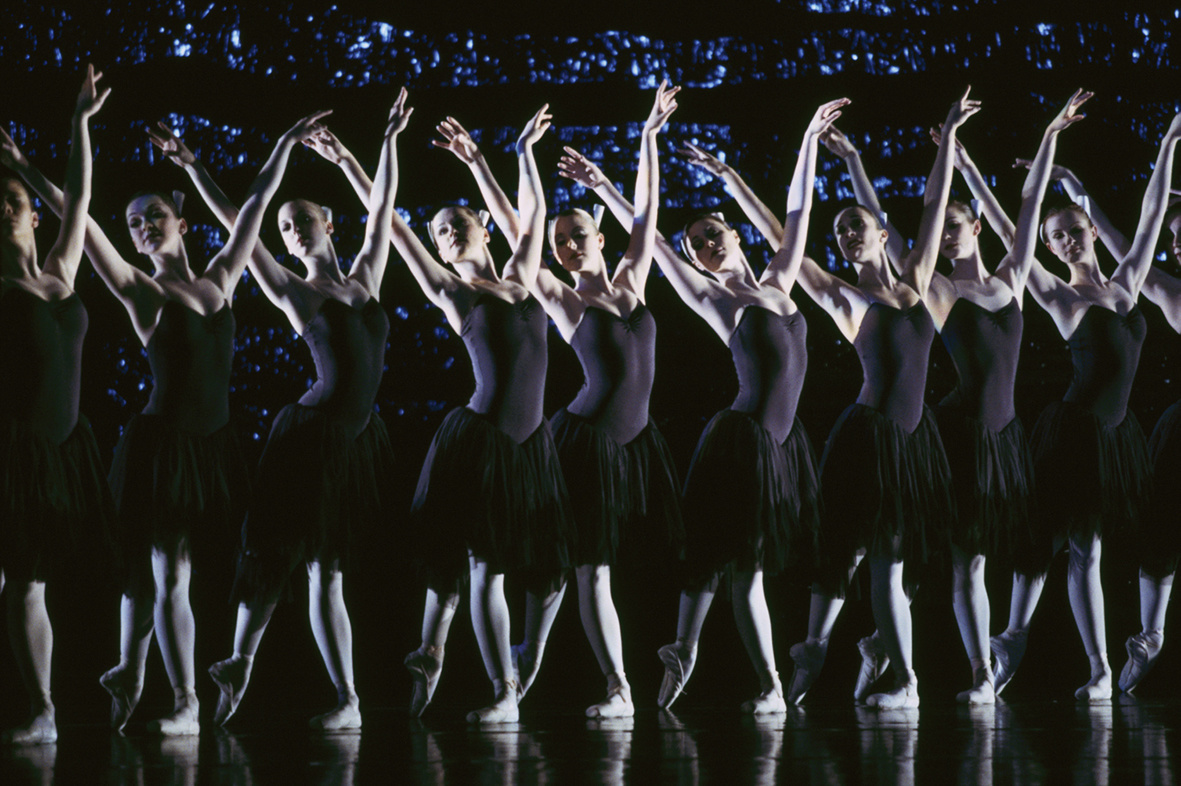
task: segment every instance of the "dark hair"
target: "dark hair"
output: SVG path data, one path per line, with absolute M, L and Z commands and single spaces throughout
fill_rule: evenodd
M 838 218 L 844 213 L 851 210 L 858 210 L 870 217 L 873 222 L 875 227 L 879 230 L 885 230 L 884 214 L 878 214 L 868 207 L 857 203 L 840 208 L 834 216 L 834 225 Z
M 695 255 L 690 244 L 689 231 L 694 224 L 704 220 L 712 220 L 722 224 L 727 230 L 733 230 L 733 228 L 726 220 L 723 214 L 717 211 L 702 211 L 691 216 L 686 222 L 683 227 L 681 235 L 681 250 L 685 257 L 691 262 L 695 260 Z
M 175 217 L 181 218 L 181 208 L 174 194 L 180 192 L 168 192 L 157 190 L 142 190 L 133 194 L 127 201 L 126 206 L 139 199 L 146 197 L 157 197 L 173 212 Z
M 954 209 L 959 211 L 968 218 L 973 221 L 978 220 L 979 216 L 976 210 L 972 205 L 961 200 L 949 200 L 945 213 Z

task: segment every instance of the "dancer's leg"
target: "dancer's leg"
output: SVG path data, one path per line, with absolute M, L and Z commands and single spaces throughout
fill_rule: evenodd
M 1030 576 L 1014 572 L 1008 625 L 1002 633 L 990 638 L 990 647 L 996 659 L 995 682 L 995 692 L 998 696 L 1011 680 L 1020 664 L 1026 649 L 1028 634 L 1034 613 L 1044 588 L 1045 574 Z M 1053 548 L 1054 555 L 1060 550 L 1065 539 L 1060 537 L 1054 539 Z
M 189 596 L 191 565 L 189 556 L 180 550 L 169 551 L 153 548 L 152 563 L 156 594 L 154 613 L 157 638 L 174 695 L 174 708 L 172 714 L 149 723 L 148 730 L 168 736 L 194 735 L 198 733 L 198 705 L 195 689 L 194 649 L 195 645 L 195 624 Z
M 330 678 L 337 690 L 338 705 L 331 711 L 313 718 L 309 724 L 314 728 L 328 730 L 354 729 L 362 726 L 358 699 L 354 686 L 351 624 L 343 596 L 343 577 L 337 563 L 324 564 L 317 560 L 308 563 L 309 601 L 309 614 L 313 634 Z
M 519 718 L 517 688 L 512 672 L 512 655 L 510 641 L 510 617 L 504 594 L 504 574 L 492 572 L 487 563 L 473 556 L 470 560 L 471 571 L 470 602 L 473 627 L 487 674 L 493 683 L 495 698 L 493 705 L 468 713 L 467 721 L 477 723 L 514 722 Z
M 1077 699 L 1092 701 L 1110 699 L 1112 694 L 1112 674 L 1107 658 L 1105 628 L 1104 600 L 1100 578 L 1101 540 L 1097 534 L 1089 535 L 1073 535 L 1069 538 L 1068 593 L 1072 610 L 1091 668 L 1091 679 L 1075 693 Z
M 685 590 L 680 595 L 676 642 L 659 648 L 658 655 L 666 667 L 658 697 L 658 705 L 667 710 L 681 693 L 695 665 L 697 648 L 702 629 L 716 591 L 718 576 L 699 589 Z
M 540 668 L 545 646 L 563 599 L 566 587 L 564 579 L 554 591 L 539 593 L 533 590 L 527 590 L 526 594 L 524 636 L 521 643 L 511 648 L 514 677 L 518 688 L 518 700 L 522 699 L 532 685 Z
M 30 719 L 21 726 L 4 732 L 4 740 L 15 744 L 50 743 L 57 739 L 55 712 L 50 689 L 50 669 L 53 644 L 53 634 L 45 603 L 45 584 L 39 581 L 14 583 L 7 587 L 8 632 L 21 679 L 30 698 L 31 708 Z
M 867 700 L 868 704 L 884 709 L 911 708 L 918 706 L 917 680 L 913 670 L 912 623 L 909 600 L 903 586 L 904 564 L 893 556 L 871 556 L 870 560 L 871 578 L 871 604 L 881 640 L 896 675 L 896 686 L 893 691 L 871 695 Z
M 807 638 L 791 647 L 790 654 L 794 662 L 794 668 L 786 699 L 788 703 L 799 704 L 822 670 L 830 637 L 844 604 L 844 598 L 823 590 L 819 585 L 814 585 L 811 593 Z M 865 550 L 860 550 L 853 555 L 852 565 L 848 571 L 846 583 L 851 583 L 854 575 L 865 554 Z
M 746 571 L 735 570 L 733 574 L 731 590 L 734 615 L 740 635 L 760 681 L 760 696 L 743 704 L 743 711 L 753 714 L 769 714 L 786 712 L 786 706 L 774 656 L 771 620 L 765 596 L 762 570 Z
M 1165 619 L 1174 578 L 1174 573 L 1158 578 L 1150 575 L 1141 570 L 1139 578 L 1142 631 L 1128 638 L 1126 645 L 1128 659 L 1120 675 L 1119 684 L 1121 690 L 1129 693 L 1133 691 L 1156 662 L 1163 644 Z
M 101 675 L 100 684 L 112 696 L 111 715 L 112 727 L 117 731 L 121 731 L 138 703 L 142 690 L 147 656 L 154 628 L 154 603 L 149 599 L 138 599 L 125 595 L 121 598 L 120 615 L 120 664 Z
M 588 717 L 630 717 L 634 715 L 634 707 L 623 667 L 622 635 L 617 611 L 612 599 L 610 567 L 606 565 L 581 565 L 575 570 L 578 587 L 580 616 L 584 630 L 602 672 L 608 679 L 608 692 L 605 700 L 586 709 Z
M 411 673 L 413 683 L 409 712 L 412 717 L 420 717 L 432 699 L 441 674 L 445 646 L 460 598 L 458 588 L 446 594 L 439 594 L 433 587 L 428 587 L 426 593 L 420 647 L 405 657 L 404 664 Z
M 973 672 L 973 687 L 957 694 L 957 701 L 973 704 L 990 704 L 996 702 L 988 646 L 988 632 L 990 617 L 990 606 L 984 582 L 985 560 L 983 555 L 969 555 L 954 544 L 952 548 L 953 572 L 953 606 L 962 641 Z
M 236 711 L 251 676 L 253 661 L 266 628 L 277 604 L 277 595 L 263 596 L 238 604 L 233 656 L 210 666 L 209 673 L 220 689 L 220 695 L 214 721 L 219 725 L 224 724 Z

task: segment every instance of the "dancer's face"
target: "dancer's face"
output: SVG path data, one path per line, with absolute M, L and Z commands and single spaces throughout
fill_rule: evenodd
M 976 246 L 976 238 L 981 230 L 980 222 L 966 213 L 962 208 L 958 206 L 949 206 L 946 212 L 940 246 L 940 254 L 949 260 L 956 260 L 970 255 Z
M 31 199 L 23 184 L 13 178 L 7 178 L 0 182 L 0 233 L 0 237 L 13 238 L 25 235 L 31 235 L 39 223 L 39 215 L 33 211 Z
M 564 269 L 572 273 L 593 269 L 601 263 L 604 238 L 590 217 L 582 213 L 559 216 L 555 221 L 552 240 L 555 256 Z
M 737 260 L 741 253 L 737 232 L 716 218 L 706 217 L 694 222 L 687 230 L 688 244 L 694 255 L 694 261 L 697 266 L 712 273 L 716 273 L 724 267 L 728 260 Z
M 181 242 L 181 238 L 187 230 L 187 224 L 159 195 L 150 194 L 134 198 L 127 206 L 125 215 L 130 235 L 138 252 L 147 255 L 164 252 Z
M 489 233 L 481 224 L 478 217 L 471 210 L 460 207 L 448 207 L 439 211 L 431 221 L 430 230 L 441 259 L 445 262 L 451 263 L 470 255 L 471 251 L 487 244 L 490 239 Z
M 834 223 L 834 231 L 840 252 L 846 261 L 861 263 L 875 259 L 879 256 L 888 236 L 886 230 L 880 227 L 872 215 L 864 208 L 858 206 L 845 209 L 839 213 Z
M 294 200 L 284 204 L 280 209 L 278 217 L 278 225 L 288 253 L 302 258 L 312 255 L 323 245 L 329 242 L 328 238 L 333 230 L 332 224 L 328 222 L 322 208 L 306 200 Z
M 1093 258 L 1094 252 L 1094 244 L 1098 232 L 1086 215 L 1077 210 L 1066 210 L 1052 215 L 1045 221 L 1044 230 L 1047 247 L 1058 259 L 1067 264 L 1078 263 L 1086 259 Z

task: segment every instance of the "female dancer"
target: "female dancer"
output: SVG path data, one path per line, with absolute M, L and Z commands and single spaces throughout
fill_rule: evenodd
M 695 665 L 700 634 L 723 571 L 731 572 L 734 613 L 741 637 L 760 680 L 760 696 L 743 704 L 743 711 L 755 714 L 783 712 L 786 708 L 774 658 L 770 619 L 763 588 L 763 572 L 777 573 L 787 565 L 792 551 L 815 539 L 816 477 L 812 448 L 795 413 L 806 367 L 806 322 L 788 295 L 802 260 L 819 136 L 841 113 L 847 98 L 821 105 L 807 128 L 794 173 L 785 223 L 781 228 L 767 210 L 755 221 L 774 224 L 779 249 L 761 277 L 756 277 L 737 243 L 738 234 L 713 213 L 690 221 L 685 233 L 684 250 L 704 276 L 691 270 L 662 238 L 657 238 L 656 259 L 682 299 L 711 326 L 732 351 L 740 392 L 731 407 L 718 413 L 707 426 L 699 442 L 687 477 L 684 501 L 686 524 L 686 579 L 680 602 L 676 642 L 659 649 L 666 670 L 658 701 L 666 709 L 677 699 Z M 595 165 L 571 150 L 563 163 L 563 172 L 596 191 L 625 226 L 632 210 Z
M 1109 279 L 1101 274 L 1093 246 L 1098 233 L 1087 213 L 1076 206 L 1050 211 L 1042 223 L 1042 237 L 1048 249 L 1070 269 L 1070 280 L 1065 282 L 1034 264 L 1028 287 L 1070 344 L 1074 375 L 1062 402 L 1051 404 L 1039 418 L 1033 437 L 1041 526 L 1030 558 L 1017 563 L 1008 628 L 990 641 L 997 661 L 996 685 L 998 693 L 1013 676 L 1024 653 L 1032 614 L 1040 597 L 1049 562 L 1065 542 L 1069 544 L 1068 591 L 1074 617 L 1090 661 L 1091 679 L 1074 694 L 1083 701 L 1107 700 L 1112 695 L 1112 676 L 1106 653 L 1103 595 L 1100 580 L 1101 539 L 1104 531 L 1139 523 L 1151 478 L 1148 450 L 1142 431 L 1127 403 L 1145 332 L 1145 320 L 1135 303 L 1148 272 L 1166 208 L 1175 144 L 1181 133 L 1181 115 L 1167 130 L 1143 199 L 1140 221 L 1134 239 Z
M 288 253 L 298 257 L 307 270 L 306 280 L 283 267 L 259 242 L 248 265 L 266 296 L 286 314 L 293 328 L 305 339 L 317 368 L 317 380 L 298 402 L 285 407 L 276 417 L 261 459 L 250 511 L 244 524 L 233 597 L 239 602 L 233 656 L 210 667 L 210 674 L 221 690 L 215 721 L 223 725 L 235 712 L 250 679 L 255 654 L 292 568 L 307 562 L 310 618 L 313 634 L 339 699 L 335 708 L 310 720 L 313 728 L 328 730 L 360 728 L 361 716 L 353 676 L 351 624 L 343 596 L 343 571 L 364 527 L 380 514 L 379 484 L 391 469 L 392 453 L 384 423 L 372 411 L 382 373 L 389 322 L 377 298 L 386 265 L 395 180 L 389 152 L 409 117 L 404 88 L 391 110 L 369 208 L 364 242 L 347 276 L 341 272 L 330 236 L 334 229 L 323 208 L 305 200 L 289 201 L 280 208 L 279 225 Z M 164 126 L 151 132 L 153 142 L 187 173 L 226 228 L 236 225 L 237 211 L 182 142 Z
M 8 626 L 20 674 L 31 701 L 30 719 L 20 727 L 4 732 L 3 742 L 18 744 L 52 743 L 58 738 L 49 679 L 54 636 L 45 603 L 46 582 L 55 557 L 74 547 L 101 541 L 114 514 L 97 445 L 88 421 L 79 412 L 82 343 L 88 324 L 87 311 L 72 288 L 82 255 L 91 185 L 92 159 L 88 123 L 111 91 L 96 88 L 101 75 L 89 66 L 73 114 L 71 144 L 63 199 L 64 211 L 58 237 L 42 265 L 38 264 L 34 232 L 40 220 L 21 181 L 8 177 L 0 179 L 4 221 L 0 225 L 0 376 L 4 381 L 0 401 L 0 419 L 5 435 L 0 447 L 0 495 L 4 505 L 0 520 L 0 591 L 6 590 Z M 9 135 L 0 129 L 0 161 L 24 176 L 30 167 Z
M 631 717 L 635 711 L 624 669 L 619 618 L 611 596 L 611 567 L 622 552 L 677 549 L 683 537 L 676 472 L 668 446 L 647 413 L 654 375 L 655 323 L 643 300 L 653 250 L 659 189 L 656 136 L 676 107 L 677 90 L 662 83 L 642 134 L 631 242 L 611 277 L 602 254 L 604 239 L 592 217 L 583 210 L 567 210 L 549 223 L 549 240 L 556 259 L 576 280 L 573 289 L 544 268 L 539 271 L 532 289 L 563 337 L 574 348 L 584 371 L 585 382 L 574 402 L 554 415 L 550 422 L 573 505 L 576 532 L 573 553 L 583 627 L 607 682 L 607 698 L 585 710 L 588 717 Z M 494 219 L 515 246 L 519 229 L 516 215 L 470 135 L 451 117 L 437 128 L 445 140 L 435 144 L 450 150 L 472 169 Z M 527 626 L 525 643 L 513 648 L 522 697 L 529 688 L 539 667 L 545 639 Z M 545 612 L 530 608 L 526 615 L 540 621 Z M 547 610 L 551 619 L 558 606 Z
M 1154 483 L 1151 505 L 1141 524 L 1141 564 L 1139 576 L 1141 632 L 1129 637 L 1126 643 L 1128 657 L 1119 679 L 1119 688 L 1125 692 L 1132 692 L 1155 663 L 1163 643 L 1164 623 L 1181 546 L 1175 521 L 1181 499 L 1174 483 Z M 1092 221 L 1099 238 L 1115 257 L 1126 258 L 1133 245 L 1113 224 L 1086 191 L 1079 179 L 1067 168 L 1054 165 L 1049 177 L 1059 181 L 1075 203 L 1081 205 Z M 1181 463 L 1181 405 L 1173 405 L 1160 418 L 1148 443 L 1155 478 L 1172 478 Z M 1145 275 L 1142 294 L 1162 309 L 1171 326 L 1181 333 L 1181 284 L 1176 278 L 1152 267 Z M 1181 208 L 1174 206 L 1166 211 L 1162 224 L 1172 235 L 1171 249 L 1175 259 L 1181 260 Z M 994 639 L 994 646 L 1005 647 L 1007 637 L 1003 634 Z M 1030 166 L 1029 161 L 1018 158 L 1017 165 Z
M 449 413 L 436 433 L 423 467 L 413 505 L 421 558 L 429 573 L 421 645 L 404 660 L 414 679 L 410 713 L 419 716 L 432 698 L 442 666 L 444 647 L 458 601 L 458 581 L 470 569 L 470 606 L 478 645 L 496 696 L 492 705 L 467 714 L 474 723 L 515 722 L 518 718 L 518 686 L 513 672 L 508 610 L 504 595 L 504 573 L 523 572 L 536 609 L 555 608 L 567 559 L 565 543 L 570 524 L 569 504 L 551 433 L 542 415 L 548 321 L 538 301 L 528 292 L 539 269 L 544 228 L 543 193 L 532 150 L 551 123 L 546 105 L 529 122 L 517 142 L 520 223 L 516 250 L 500 275 L 488 249 L 489 236 L 474 211 L 465 207 L 445 207 L 431 220 L 430 235 L 443 263 L 452 265 L 454 273 L 434 258 L 395 212 L 392 241 L 429 299 L 443 311 L 449 323 L 463 338 L 476 375 L 476 389 L 470 403 Z
M 322 112 L 305 118 L 283 135 L 251 188 L 227 243 L 199 277 L 191 271 L 182 237 L 188 228 L 172 196 L 150 192 L 132 199 L 125 212 L 135 249 L 150 258 L 155 271 L 151 277 L 124 260 L 96 223 L 88 220 L 85 248 L 101 277 L 127 310 L 146 350 L 155 385 L 146 408 L 129 422 L 115 452 L 110 478 L 120 522 L 125 569 L 121 619 L 120 663 L 99 680 L 112 696 L 112 725 L 121 730 L 139 700 L 153 623 L 175 698 L 173 714 L 149 723 L 149 730 L 166 735 L 190 735 L 199 732 L 193 663 L 194 622 L 188 594 L 191 571 L 191 539 L 201 539 L 240 511 L 248 472 L 229 419 L 228 393 L 235 325 L 229 303 L 256 242 L 262 214 L 274 193 L 291 147 L 317 129 Z M 29 183 L 56 213 L 62 209 L 61 193 L 40 176 Z
M 917 679 L 912 668 L 911 620 L 907 590 L 913 584 L 905 568 L 925 558 L 929 542 L 936 538 L 932 528 L 951 519 L 950 471 L 932 413 L 923 403 L 929 352 L 935 327 L 923 301 L 938 252 L 947 192 L 939 177 L 948 165 L 949 149 L 943 145 L 928 181 L 919 232 L 915 246 L 898 261 L 903 281 L 892 272 L 885 250 L 889 235 L 876 214 L 861 206 L 841 210 L 834 223 L 840 253 L 858 271 L 857 285 L 849 285 L 806 259 L 799 280 L 811 297 L 832 316 L 841 332 L 855 344 L 865 377 L 858 400 L 841 414 L 829 437 L 821 465 L 825 523 L 821 537 L 821 580 L 813 588 L 807 639 L 790 650 L 796 665 L 788 700 L 797 704 L 817 677 L 824 661 L 829 638 L 843 604 L 846 588 L 861 560 L 868 555 L 871 573 L 871 604 L 883 647 L 897 677 L 894 691 L 868 696 L 867 703 L 880 708 L 918 707 Z M 966 93 L 950 109 L 947 125 L 953 129 L 980 108 Z

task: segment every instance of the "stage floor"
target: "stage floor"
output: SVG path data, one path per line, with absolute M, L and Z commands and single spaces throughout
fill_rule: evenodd
M 21 784 L 344 784 L 709 784 L 811 783 L 816 784 L 1174 784 L 1178 767 L 1174 759 L 1181 714 L 1181 702 L 1141 701 L 1121 696 L 1109 703 L 1088 706 L 1071 702 L 1017 701 L 977 709 L 936 703 L 918 710 L 881 712 L 826 703 L 759 720 L 741 716 L 736 707 L 695 707 L 681 715 L 644 708 L 634 719 L 592 722 L 568 710 L 525 707 L 522 723 L 479 728 L 464 724 L 462 706 L 431 706 L 424 722 L 407 720 L 401 707 L 366 708 L 363 732 L 318 735 L 304 730 L 302 717 L 277 714 L 270 723 L 231 723 L 229 730 L 206 729 L 198 738 L 163 739 L 146 736 L 142 726 L 131 726 L 125 738 L 96 723 L 61 726 L 57 745 L 0 748 L 0 784 Z

